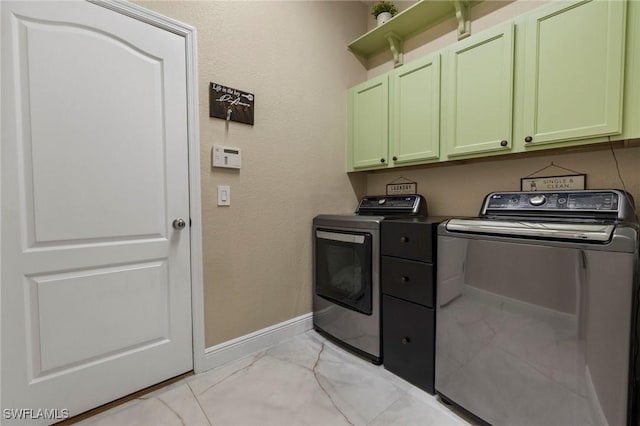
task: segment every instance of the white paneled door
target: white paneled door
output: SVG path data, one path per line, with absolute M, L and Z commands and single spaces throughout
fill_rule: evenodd
M 185 37 L 98 5 L 81 1 L 1 2 L 1 133 L 1 317 L 2 417 L 26 417 L 22 424 L 51 423 L 52 413 L 79 413 L 193 369 L 192 353 L 186 72 Z M 176 220 L 183 219 L 186 225 L 182 230 Z

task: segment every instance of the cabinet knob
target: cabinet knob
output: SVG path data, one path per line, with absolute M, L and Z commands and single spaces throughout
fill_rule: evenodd
M 409 238 L 405 236 L 402 236 L 400 239 L 401 242 L 403 243 L 407 243 L 409 240 Z
M 385 159 L 383 158 L 381 158 L 380 161 L 381 163 L 385 163 Z
M 411 341 L 409 337 L 404 337 L 403 339 L 402 337 L 401 343 L 405 345 L 410 343 Z
M 502 147 L 506 147 L 508 145 L 508 141 L 506 140 L 502 140 L 500 143 L 500 144 Z
M 533 138 L 530 136 L 526 136 L 525 139 L 524 139 L 526 143 L 528 143 L 532 142 Z
M 405 276 L 403 276 L 400 278 L 400 282 L 402 283 L 406 283 L 409 282 L 409 277 Z
M 394 156 L 392 157 L 393 161 L 397 161 L 398 160 L 397 156 Z

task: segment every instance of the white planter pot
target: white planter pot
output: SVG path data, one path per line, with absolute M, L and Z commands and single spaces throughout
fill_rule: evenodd
M 383 12 L 376 16 L 377 24 L 377 26 L 379 26 L 383 24 L 387 21 L 392 17 L 391 13 L 387 12 Z

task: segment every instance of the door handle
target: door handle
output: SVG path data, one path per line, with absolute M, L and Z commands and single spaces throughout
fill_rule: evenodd
M 186 222 L 182 219 L 180 218 L 173 220 L 172 226 L 177 230 L 181 230 L 186 227 Z

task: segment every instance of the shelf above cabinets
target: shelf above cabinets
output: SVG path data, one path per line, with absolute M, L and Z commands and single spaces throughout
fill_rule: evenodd
M 477 0 L 421 0 L 392 18 L 382 25 L 377 27 L 350 43 L 348 47 L 353 53 L 365 59 L 369 58 L 390 48 L 394 56 L 394 63 L 397 67 L 402 64 L 402 45 L 405 40 L 450 18 L 454 17 L 458 18 L 458 38 L 462 39 L 470 35 L 470 26 L 469 9 L 481 1 Z

